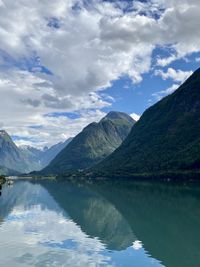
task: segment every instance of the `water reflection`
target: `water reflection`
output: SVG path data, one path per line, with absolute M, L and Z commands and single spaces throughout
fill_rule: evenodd
M 15 183 L 12 188 L 4 186 L 0 200 L 0 261 L 3 266 L 132 266 L 140 267 L 161 266 L 160 260 L 163 265 L 173 267 L 200 266 L 200 235 L 198 230 L 200 223 L 200 191 L 199 186 L 192 186 L 141 183 L 133 182 L 102 182 L 85 184 L 65 182 L 54 182 L 45 180 L 38 183 L 33 183 L 20 181 Z
M 1 217 L 3 217 L 3 222 L 0 228 L 0 261 L 3 266 L 91 266 L 109 266 L 109 257 L 100 253 L 104 248 L 103 244 L 97 239 L 90 239 L 85 233 L 81 231 L 80 227 L 71 220 L 66 213 L 59 206 L 49 194 L 46 189 L 39 185 L 26 182 L 17 182 L 12 189 L 5 186 L 0 204 Z
M 127 248 L 131 246 L 135 240 L 137 240 L 130 226 L 126 220 L 116 208 L 113 204 L 108 201 L 98 193 L 98 190 L 93 190 L 87 186 L 78 184 L 74 184 L 67 182 L 55 183 L 53 187 L 49 182 L 43 182 L 43 186 L 47 189 L 62 209 L 66 211 L 69 215 L 81 228 L 85 232 L 92 237 L 97 237 L 106 245 L 109 250 L 122 250 Z
M 143 243 L 146 250 L 154 257 L 162 261 L 164 265 L 172 267 L 183 266 L 181 267 L 196 266 L 200 266 L 200 254 L 199 250 L 200 246 L 200 233 L 199 229 L 200 221 L 200 187 L 196 184 L 192 185 L 174 184 L 167 185 L 162 183 L 155 184 L 147 183 L 115 183 L 113 184 L 108 182 L 97 185 L 92 183 L 91 188 L 98 191 L 103 196 L 119 210 L 129 224 L 132 230 Z

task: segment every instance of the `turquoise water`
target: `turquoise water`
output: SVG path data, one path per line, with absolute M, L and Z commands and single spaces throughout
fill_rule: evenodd
M 100 182 L 83 184 L 66 182 L 56 182 L 45 180 L 40 182 L 18 181 L 12 186 L 4 185 L 0 199 L 0 266 L 12 267 L 35 266 L 41 267 L 52 266 L 116 266 L 155 267 L 164 266 L 175 267 L 200 267 L 200 185 L 186 185 L 138 182 Z

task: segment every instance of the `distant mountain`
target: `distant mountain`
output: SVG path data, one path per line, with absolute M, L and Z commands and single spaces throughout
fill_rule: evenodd
M 20 149 L 25 153 L 31 157 L 33 157 L 33 160 L 40 159 L 41 155 L 43 152 L 41 149 L 38 149 L 34 147 L 30 146 L 20 146 Z
M 21 149 L 26 157 L 31 164 L 32 162 L 32 167 L 31 171 L 38 171 L 42 169 L 48 165 L 56 156 L 57 154 L 71 142 L 72 138 L 68 138 L 65 142 L 61 142 L 50 147 L 42 150 L 29 146 L 25 146 L 21 147 Z
M 11 176 L 21 174 L 19 172 L 9 169 L 3 166 L 0 166 L 0 177 L 2 175 Z M 1 181 L 0 183 L 1 185 Z
M 28 173 L 34 171 L 38 171 L 40 170 L 50 163 L 50 162 L 62 149 L 68 145 L 72 138 L 67 139 L 66 141 L 53 146 L 45 150 L 41 150 L 34 148 L 30 146 L 18 147 L 16 145 L 6 131 L 0 129 L 0 175 L 16 175 L 22 173 Z
M 130 116 L 124 113 L 120 112 L 110 112 L 98 123 L 92 123 L 85 127 L 82 132 L 77 135 L 70 143 L 66 148 L 61 151 L 49 165 L 41 173 L 64 173 L 68 171 L 76 170 L 81 169 L 85 169 L 99 162 L 105 158 L 113 152 L 122 142 L 126 138 L 135 122 Z
M 42 152 L 41 157 L 41 161 L 43 168 L 47 166 L 57 155 L 60 151 L 61 151 L 71 142 L 73 138 L 68 138 L 65 142 L 61 142 L 55 145 L 54 145 L 47 149 L 43 151 Z
M 171 172 L 193 170 L 200 170 L 200 69 L 198 69 L 182 86 L 172 94 L 166 97 L 150 108 L 146 111 L 132 129 L 128 137 L 117 150 L 93 169 L 94 173 L 109 175 L 117 175 L 119 176 L 135 174 L 147 173 Z
M 28 163 L 30 167 L 30 171 L 36 170 L 37 171 L 41 170 L 43 166 L 42 167 L 41 161 L 40 159 L 42 154 L 42 150 L 40 150 L 36 148 L 29 146 L 21 146 L 19 148 L 22 154 L 24 155 L 25 159 Z
M 30 164 L 28 161 L 25 154 L 18 148 L 12 140 L 11 138 L 6 131 L 2 130 L 0 132 L 0 162 L 2 174 L 5 174 L 2 172 L 6 172 L 10 170 L 16 171 L 20 173 L 30 172 L 31 168 Z

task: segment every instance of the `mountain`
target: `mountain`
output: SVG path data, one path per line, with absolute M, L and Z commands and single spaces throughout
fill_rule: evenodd
M 24 156 L 26 161 L 28 162 L 30 167 L 30 171 L 37 170 L 41 170 L 42 168 L 42 166 L 40 158 L 42 154 L 42 150 L 40 150 L 36 148 L 29 146 L 20 146 L 19 148 Z
M 26 155 L 18 148 L 12 140 L 11 138 L 6 131 L 2 130 L 0 132 L 0 160 L 1 170 L 2 174 L 6 173 L 4 174 L 10 173 L 10 170 L 15 171 L 19 173 L 23 173 L 28 172 L 31 170 L 30 162 L 28 162 Z
M 65 142 L 61 142 L 50 147 L 42 150 L 29 146 L 25 146 L 21 147 L 21 149 L 26 157 L 31 164 L 32 162 L 32 167 L 31 171 L 38 171 L 42 169 L 48 165 L 56 156 L 57 154 L 71 142 L 72 138 L 68 138 Z
M 130 116 L 124 113 L 120 112 L 110 112 L 98 123 L 92 123 L 85 127 L 82 132 L 77 135 L 70 143 L 66 148 L 61 151 L 49 165 L 41 172 L 47 174 L 60 173 L 64 173 L 68 171 L 83 169 L 86 169 L 99 162 L 113 152 L 122 142 L 126 138 L 135 122 Z
M 28 155 L 34 159 L 32 160 L 37 160 L 37 159 L 39 160 L 43 152 L 42 150 L 36 148 L 31 146 L 26 146 L 26 145 L 24 146 L 20 146 L 21 151 L 22 151 Z
M 200 169 L 200 82 L 200 68 L 172 94 L 164 98 L 146 111 L 132 129 L 128 137 L 117 150 L 93 169 L 93 171 L 99 174 L 118 176 L 146 173 L 151 173 L 185 171 L 192 171 Z
M 19 172 L 9 169 L 3 166 L 0 166 L 0 176 L 3 175 L 10 176 L 14 176 L 19 174 Z M 1 181 L 0 183 L 1 185 Z
M 45 150 L 40 150 L 29 146 L 21 147 L 17 147 L 16 145 L 6 131 L 0 129 L 0 175 L 16 175 L 20 173 L 28 173 L 34 171 L 38 171 L 45 167 L 63 148 L 67 146 L 67 144 L 71 141 L 71 137 L 64 142 L 53 146 Z
M 71 142 L 73 138 L 68 138 L 65 142 L 61 142 L 50 147 L 51 148 L 46 149 L 42 152 L 41 159 L 41 161 L 43 168 L 47 166 L 57 155 L 60 151 L 61 151 Z

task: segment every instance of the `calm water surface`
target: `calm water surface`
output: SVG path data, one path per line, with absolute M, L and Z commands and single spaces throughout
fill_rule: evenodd
M 158 267 L 162 266 L 177 267 L 200 267 L 200 185 L 186 185 L 138 182 L 98 182 L 85 185 L 76 183 L 64 182 L 54 182 L 45 180 L 34 184 L 28 181 L 16 181 L 12 187 L 4 185 L 0 199 L 0 266 L 12 267 L 35 266 L 47 267 L 82 266 L 113 266 Z

